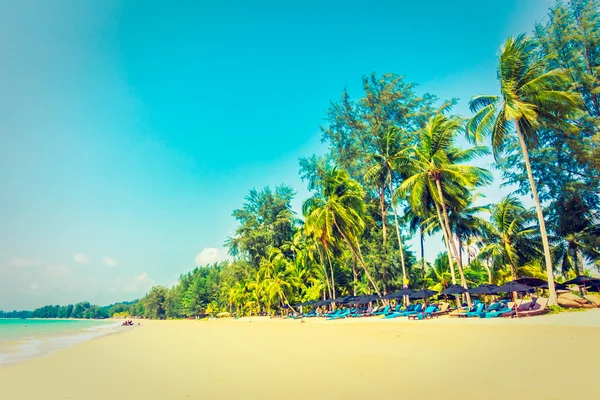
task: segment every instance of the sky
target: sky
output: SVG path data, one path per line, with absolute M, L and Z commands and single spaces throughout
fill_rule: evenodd
M 286 183 L 298 190 L 293 206 L 297 211 L 308 193 L 298 174 L 298 158 L 325 152 L 319 129 L 330 102 L 339 99 L 345 86 L 354 98 L 361 95 L 361 77 L 371 73 L 397 73 L 418 84 L 417 93 L 429 92 L 443 99 L 461 98 L 454 111 L 468 116 L 467 100 L 476 93 L 497 93 L 495 72 L 498 49 L 507 36 L 532 31 L 535 21 L 543 21 L 552 0 L 453 1 L 437 0 L 421 2 L 375 1 L 204 2 L 198 1 L 18 1 L 0 0 L 0 277 L 0 310 L 19 309 L 87 300 L 100 305 L 139 298 L 154 284 L 170 285 L 194 266 L 227 258 L 224 242 L 237 227 L 231 211 L 241 206 L 248 190 Z M 497 181 L 484 191 L 490 203 L 508 193 Z M 443 246 L 434 238 L 426 242 L 426 257 L 432 260 Z

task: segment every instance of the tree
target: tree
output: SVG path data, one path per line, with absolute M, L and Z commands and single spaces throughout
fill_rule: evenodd
M 159 319 L 163 319 L 166 317 L 165 304 L 165 300 L 167 293 L 168 289 L 163 286 L 154 286 L 145 297 L 142 301 L 144 302 L 145 316 L 149 318 Z
M 570 80 L 566 71 L 559 68 L 547 71 L 548 56 L 539 57 L 536 41 L 524 35 L 520 35 L 516 38 L 508 37 L 499 56 L 498 75 L 501 95 L 478 95 L 472 98 L 470 105 L 471 109 L 475 114 L 466 126 L 472 140 L 478 144 L 485 136 L 491 136 L 493 151 L 497 159 L 504 149 L 511 124 L 513 124 L 519 141 L 537 214 L 544 252 L 550 296 L 549 304 L 553 305 L 557 304 L 554 282 L 552 258 L 542 208 L 533 177 L 528 152 L 528 146 L 535 142 L 537 129 L 545 123 L 550 122 L 557 125 L 563 125 L 568 118 L 576 113 L 579 103 L 579 96 L 569 91 Z
M 490 222 L 483 225 L 482 237 L 483 247 L 477 257 L 484 262 L 490 258 L 502 266 L 509 266 L 513 280 L 519 276 L 519 270 L 521 266 L 537 258 L 541 255 L 539 244 L 539 239 L 536 234 L 539 228 L 531 223 L 535 220 L 535 215 L 530 211 L 524 208 L 522 204 L 516 197 L 509 195 L 496 204 L 492 206 Z
M 406 161 L 411 172 L 399 187 L 396 194 L 398 198 L 408 197 L 409 203 L 414 205 L 415 210 L 419 208 L 418 204 L 427 194 L 431 196 L 433 201 L 448 251 L 450 268 L 454 277 L 453 255 L 457 263 L 461 280 L 461 285 L 466 286 L 466 281 L 455 242 L 452 238 L 452 231 L 450 227 L 447 206 L 452 201 L 456 201 L 465 206 L 464 191 L 491 182 L 491 174 L 485 169 L 461 163 L 471 161 L 476 157 L 487 153 L 487 148 L 479 146 L 464 150 L 459 149 L 454 146 L 454 140 L 461 127 L 462 120 L 457 117 L 447 117 L 440 111 L 428 121 L 424 129 L 420 130 L 419 137 L 419 144 L 413 147 L 413 151 L 410 158 Z
M 232 256 L 242 257 L 252 264 L 255 268 L 259 268 L 260 260 L 267 256 L 268 249 L 272 247 L 280 248 L 283 243 L 292 239 L 297 221 L 296 215 L 292 212 L 290 203 L 295 194 L 292 188 L 288 186 L 282 185 L 276 188 L 274 193 L 267 187 L 261 191 L 251 190 L 242 208 L 234 211 L 233 216 L 240 224 L 236 230 L 234 236 L 228 239 L 226 243 Z
M 365 223 L 362 217 L 365 211 L 364 192 L 360 184 L 351 178 L 346 171 L 335 168 L 328 172 L 325 178 L 321 182 L 321 192 L 306 200 L 303 205 L 303 214 L 307 216 L 305 224 L 319 237 L 332 237 L 336 234 L 341 237 L 363 268 L 365 273 L 376 292 L 380 294 L 379 289 L 371 277 L 361 253 L 360 245 L 358 239 L 365 229 Z
M 387 217 L 387 210 L 385 202 L 385 194 L 388 188 L 391 201 L 390 204 L 393 211 L 396 234 L 401 262 L 403 287 L 407 287 L 407 276 L 403 245 L 399 225 L 397 210 L 393 198 L 393 193 L 394 171 L 400 168 L 406 156 L 407 143 L 400 140 L 399 129 L 394 126 L 390 126 L 381 136 L 377 144 L 375 152 L 368 155 L 371 160 L 371 165 L 365 175 L 365 182 L 372 182 L 377 186 L 380 194 L 380 201 L 383 237 L 383 244 L 385 248 L 386 236 L 385 220 Z

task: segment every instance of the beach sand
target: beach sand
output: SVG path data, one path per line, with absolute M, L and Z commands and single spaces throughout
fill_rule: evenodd
M 139 327 L 123 328 L 126 332 L 108 336 L 59 351 L 46 357 L 0 367 L 0 391 L 2 399 L 145 399 L 396 399 L 559 399 L 598 398 L 598 375 L 600 363 L 600 309 L 517 320 L 454 320 L 446 317 L 427 321 L 388 320 L 372 319 L 329 321 L 310 319 L 305 321 L 258 318 L 231 319 L 214 321 L 142 321 Z

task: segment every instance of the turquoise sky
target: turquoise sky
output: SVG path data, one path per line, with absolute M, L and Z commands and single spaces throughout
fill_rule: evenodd
M 236 226 L 231 214 L 251 188 L 288 183 L 298 190 L 297 209 L 307 193 L 298 176 L 298 158 L 323 151 L 318 130 L 330 101 L 338 99 L 345 85 L 357 97 L 363 74 L 396 72 L 419 84 L 418 91 L 428 91 L 442 98 L 458 97 L 464 99 L 455 110 L 467 114 L 466 100 L 477 92 L 496 92 L 495 61 L 499 46 L 507 36 L 531 30 L 535 21 L 543 20 L 551 1 L 539 0 L 391 2 L 336 1 L 212 2 L 98 1 L 0 1 L 0 198 L 0 310 L 88 300 L 102 304 L 137 298 L 153 284 L 172 284 L 179 274 L 191 270 L 199 262 L 225 258 L 223 243 Z M 427 257 L 432 258 L 441 248 L 438 239 L 427 242 Z M 504 193 L 496 185 L 486 191 L 492 201 Z

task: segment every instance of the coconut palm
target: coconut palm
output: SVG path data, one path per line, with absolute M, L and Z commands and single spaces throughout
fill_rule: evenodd
M 487 147 L 478 146 L 463 150 L 454 146 L 454 141 L 463 121 L 457 117 L 448 117 L 439 112 L 431 118 L 420 132 L 419 137 L 419 144 L 413 147 L 413 153 L 408 167 L 411 172 L 397 190 L 396 196 L 401 197 L 407 196 L 409 203 L 417 206 L 427 191 L 432 198 L 448 251 L 450 269 L 453 270 L 453 264 L 452 255 L 457 262 L 459 257 L 455 241 L 452 238 L 447 206 L 451 202 L 456 202 L 455 207 L 465 206 L 464 192 L 478 186 L 489 183 L 492 175 L 485 169 L 464 164 L 479 156 L 487 153 Z M 461 285 L 466 286 L 466 282 L 461 264 L 457 263 L 461 280 Z
M 325 238 L 329 241 L 333 238 L 341 237 L 363 268 L 367 277 L 377 293 L 380 293 L 368 270 L 364 261 L 358 239 L 365 229 L 365 224 L 363 217 L 365 211 L 364 192 L 360 184 L 349 177 L 346 171 L 335 168 L 326 173 L 320 184 L 320 193 L 306 200 L 303 205 L 303 213 L 306 217 L 305 225 L 310 233 L 316 237 Z
M 400 130 L 396 127 L 391 127 L 379 138 L 377 148 L 375 152 L 369 155 L 371 165 L 365 175 L 365 182 L 370 182 L 378 186 L 383 195 L 380 197 L 382 217 L 384 247 L 386 235 L 385 220 L 387 213 L 385 209 L 385 189 L 389 189 L 390 196 L 392 200 L 390 204 L 393 211 L 396 234 L 400 255 L 402 269 L 403 287 L 407 287 L 407 278 L 405 260 L 402 238 L 400 232 L 398 217 L 396 206 L 393 200 L 393 185 L 394 171 L 404 164 L 408 146 L 401 141 Z
M 550 295 L 549 304 L 556 305 L 552 258 L 542 209 L 533 177 L 528 152 L 528 146 L 535 142 L 536 130 L 549 120 L 554 124 L 565 124 L 569 117 L 575 114 L 580 103 L 580 96 L 569 91 L 570 81 L 567 72 L 561 69 L 548 70 L 547 64 L 550 56 L 540 58 L 536 43 L 533 39 L 522 34 L 515 38 L 509 37 L 501 49 L 497 75 L 500 82 L 500 95 L 477 95 L 471 99 L 470 108 L 475 114 L 466 126 L 470 137 L 477 144 L 486 136 L 490 136 L 495 158 L 501 154 L 506 145 L 510 127 L 514 126 L 521 149 L 536 209 L 543 247 Z
M 484 246 L 480 251 L 478 257 L 483 263 L 490 258 L 496 262 L 510 267 L 512 278 L 515 279 L 519 277 L 519 268 L 541 255 L 537 233 L 539 228 L 531 223 L 536 219 L 532 212 L 524 208 L 522 204 L 516 197 L 509 195 L 501 200 L 498 204 L 492 206 L 490 222 L 484 224 L 483 239 Z

